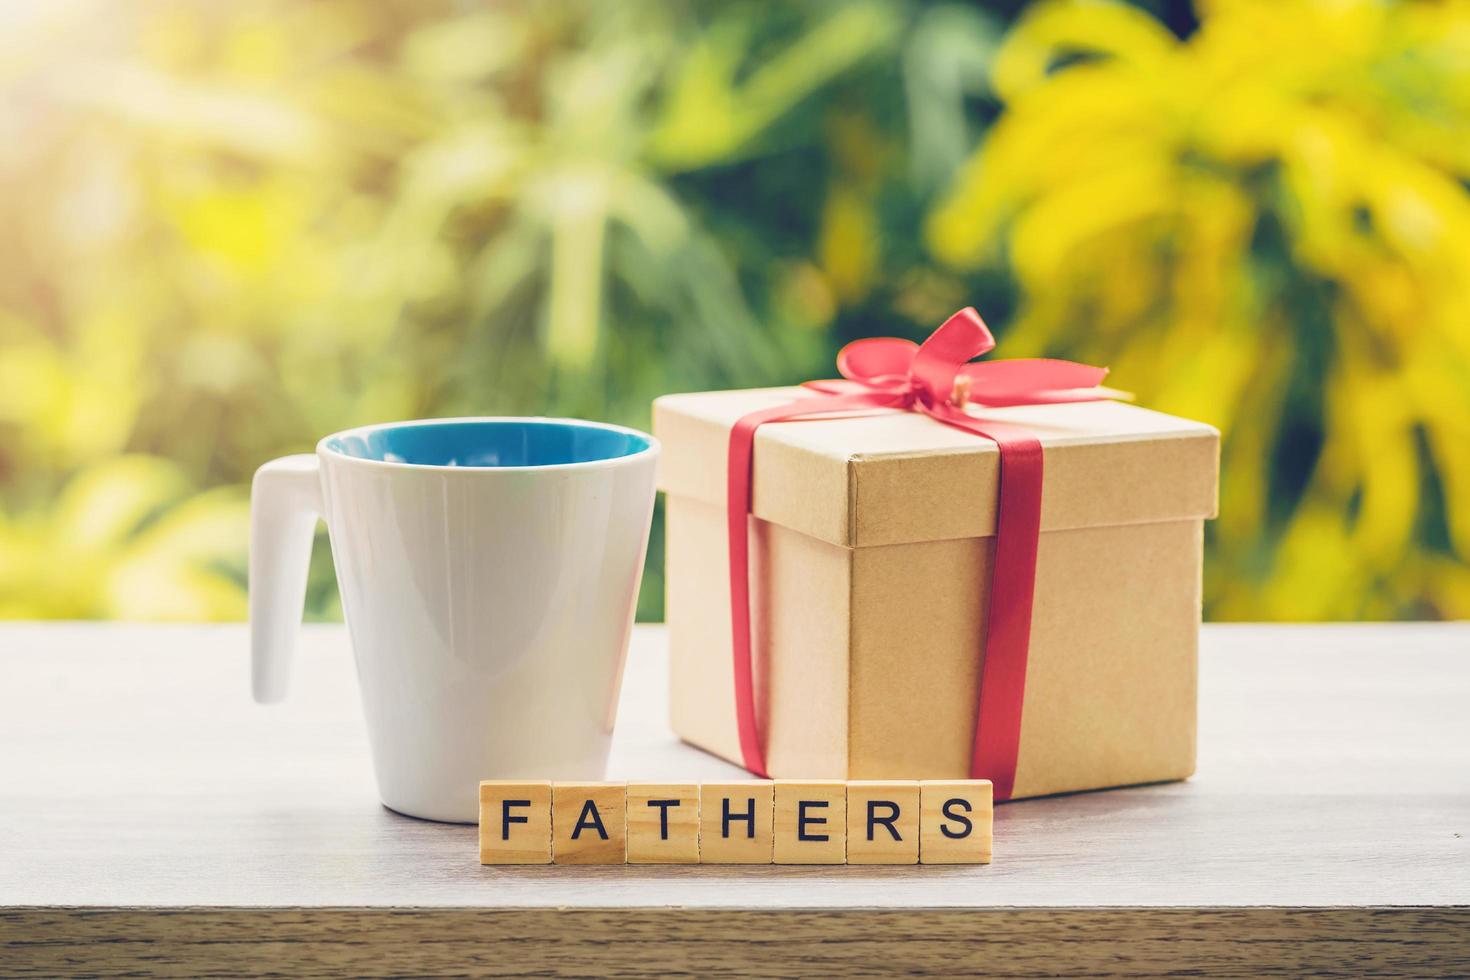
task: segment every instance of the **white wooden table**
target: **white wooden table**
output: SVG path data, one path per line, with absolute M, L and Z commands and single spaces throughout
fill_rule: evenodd
M 985 868 L 739 867 L 488 868 L 477 864 L 475 828 L 419 822 L 377 804 L 346 637 L 339 627 L 308 627 L 288 703 L 265 709 L 249 702 L 246 633 L 241 626 L 196 626 L 0 624 L 0 975 L 144 972 L 198 976 L 265 972 L 442 975 L 503 972 L 728 974 L 995 973 L 1014 975 L 1192 973 L 1470 974 L 1470 625 L 1207 627 L 1204 634 L 1199 776 L 1183 783 L 1005 804 L 996 811 L 995 864 Z M 629 663 L 611 778 L 705 779 L 735 775 L 736 769 L 677 742 L 665 727 L 662 632 L 640 628 Z

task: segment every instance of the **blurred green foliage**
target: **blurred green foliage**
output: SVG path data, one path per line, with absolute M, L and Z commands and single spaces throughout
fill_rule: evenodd
M 1114 381 L 1148 404 L 1220 424 L 1227 434 L 1221 518 L 1211 530 L 1206 613 L 1231 618 L 1470 616 L 1470 12 L 1457 4 L 1237 0 L 1155 10 L 1099 0 L 991 7 L 870 0 L 836 3 L 370 2 L 68 2 L 12 2 L 0 16 L 0 585 L 0 617 L 234 618 L 243 615 L 247 483 L 256 465 L 346 426 L 396 418 L 480 414 L 565 414 L 647 426 L 649 401 L 667 391 L 780 384 L 831 375 L 834 350 L 857 335 L 922 336 L 960 305 L 976 304 L 1001 334 L 1001 356 L 1047 353 L 1112 364 Z M 319 546 L 308 605 L 314 616 L 336 615 L 329 559 Z M 639 613 L 661 614 L 660 539 L 657 528 Z

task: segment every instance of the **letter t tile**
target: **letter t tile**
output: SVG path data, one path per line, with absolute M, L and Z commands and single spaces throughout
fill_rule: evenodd
M 627 861 L 634 864 L 666 863 L 692 864 L 700 861 L 700 787 L 696 784 L 649 784 L 629 783 L 627 791 Z

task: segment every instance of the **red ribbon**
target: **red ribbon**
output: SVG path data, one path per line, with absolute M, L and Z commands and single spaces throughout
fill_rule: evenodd
M 966 363 L 994 348 L 994 339 L 974 308 L 965 308 L 952 316 L 921 345 L 900 338 L 870 338 L 847 344 L 836 361 L 844 380 L 809 382 L 813 396 L 746 414 L 735 423 L 728 442 L 727 511 L 736 714 L 743 763 L 755 775 L 767 775 L 755 704 L 751 642 L 748 532 L 754 436 L 760 425 L 816 415 L 883 408 L 914 411 L 997 443 L 1000 452 L 1000 470 L 995 553 L 970 776 L 992 779 L 997 800 L 1012 795 L 1018 753 L 1040 523 L 1043 455 L 1039 439 L 1019 425 L 981 419 L 964 411 L 969 401 L 987 407 L 1101 400 L 1120 395 L 1099 386 L 1107 370 L 1057 359 L 1025 359 Z

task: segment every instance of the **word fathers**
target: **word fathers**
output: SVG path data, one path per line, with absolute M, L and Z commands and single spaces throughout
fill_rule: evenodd
M 992 787 L 990 781 L 812 781 L 780 780 L 695 784 L 488 781 L 480 783 L 479 835 L 481 864 L 715 864 L 943 864 L 990 863 L 992 839 Z

